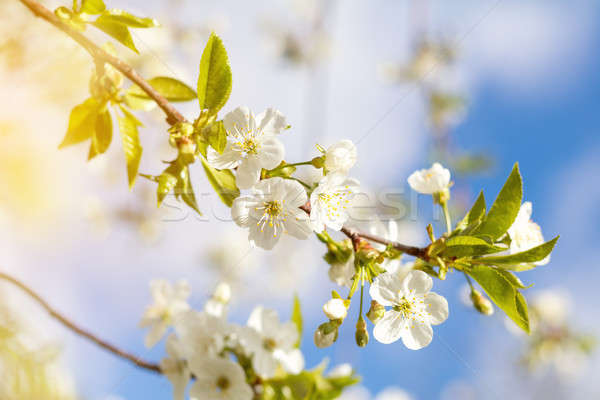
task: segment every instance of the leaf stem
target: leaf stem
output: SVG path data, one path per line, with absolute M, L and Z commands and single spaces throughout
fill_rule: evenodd
M 34 300 L 54 318 L 64 326 L 76 334 L 85 338 L 91 341 L 97 345 L 119 357 L 128 360 L 138 367 L 157 373 L 162 373 L 159 365 L 154 363 L 148 362 L 113 345 L 95 335 L 80 327 L 66 317 L 51 306 L 39 295 L 26 285 L 15 278 L 5 273 L 0 272 L 0 279 L 8 282 L 14 285 L 23 291 Z

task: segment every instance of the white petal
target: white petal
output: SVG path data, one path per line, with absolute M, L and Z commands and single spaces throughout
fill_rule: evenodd
M 412 320 L 412 324 L 408 325 L 407 329 L 404 329 L 402 336 L 402 340 L 406 347 L 412 350 L 418 350 L 427 346 L 432 341 L 433 335 L 433 330 L 429 324 L 420 323 Z
M 228 142 L 222 154 L 220 154 L 215 150 L 211 147 L 208 147 L 207 152 L 207 160 L 209 164 L 214 168 L 219 169 L 230 169 L 234 168 L 238 166 L 242 158 L 242 154 L 236 146 L 229 142 Z
M 373 330 L 373 334 L 376 340 L 385 344 L 389 344 L 398 340 L 402 335 L 405 328 L 405 322 L 400 313 L 392 310 L 385 311 L 385 313 L 383 318 L 377 322 Z
M 434 292 L 430 292 L 425 295 L 425 300 L 426 310 L 430 316 L 430 320 L 431 324 L 436 325 L 440 324 L 445 321 L 448 317 L 449 313 L 448 304 L 447 300 L 442 296 Z
M 261 167 L 268 170 L 277 167 L 281 163 L 284 158 L 285 153 L 285 149 L 282 143 L 275 136 L 269 136 L 261 140 L 260 149 L 258 154 L 257 154 Z
M 299 349 L 294 349 L 288 352 L 276 351 L 275 355 L 281 363 L 283 367 L 288 373 L 295 374 L 299 374 L 303 370 L 305 363 L 303 355 Z
M 417 270 L 413 270 L 408 273 L 403 282 L 403 290 L 406 292 L 412 292 L 417 295 L 423 295 L 429 292 L 433 286 L 433 282 L 431 278 L 425 272 Z
M 166 332 L 168 327 L 167 323 L 162 322 L 158 322 L 153 325 L 151 329 L 148 333 L 145 338 L 145 346 L 148 348 L 154 347 L 162 338 Z
M 251 223 L 249 230 L 249 235 L 248 237 L 252 244 L 267 250 L 270 250 L 276 245 L 283 233 L 283 229 L 280 228 L 278 232 L 275 231 L 275 227 L 271 226 L 267 223 L 263 223 L 259 224 L 255 223 Z
M 241 163 L 237 168 L 236 181 L 238 188 L 243 189 L 248 189 L 255 185 L 259 181 L 261 170 L 260 164 L 257 158 L 253 156 L 247 156 Z
M 277 110 L 272 108 L 268 108 L 268 109 L 256 116 L 257 128 L 266 134 L 277 134 L 287 127 L 287 123 L 285 117 L 281 112 Z
M 403 282 L 397 274 L 387 272 L 377 276 L 371 285 L 369 291 L 369 293 L 372 299 L 385 306 L 392 306 L 396 304 L 398 297 L 398 293 L 403 289 L 402 282 Z
M 248 107 L 242 106 L 226 114 L 223 120 L 225 128 L 230 135 L 235 135 L 240 130 L 250 130 L 250 121 L 254 119 L 251 112 Z
M 232 218 L 237 225 L 243 227 L 248 226 L 250 221 L 249 214 L 251 208 L 255 206 L 256 202 L 252 196 L 240 196 L 234 200 L 231 211 L 232 215 Z
M 287 233 L 299 239 L 303 240 L 309 237 L 313 230 L 309 221 L 309 216 L 303 211 L 299 209 L 295 210 L 290 210 L 289 214 L 283 224 Z
M 292 209 L 298 208 L 303 205 L 308 201 L 308 197 L 305 188 L 298 182 L 294 180 L 286 179 L 282 179 L 281 181 L 283 188 L 284 194 L 283 199 L 287 208 Z
M 257 374 L 264 378 L 270 378 L 274 376 L 278 363 L 274 357 L 272 353 L 262 349 L 254 353 L 252 357 L 252 363 Z

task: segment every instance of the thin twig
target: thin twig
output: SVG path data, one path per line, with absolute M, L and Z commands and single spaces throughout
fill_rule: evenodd
M 39 295 L 23 283 L 8 274 L 0 272 L 0 279 L 4 280 L 13 284 L 22 290 L 44 308 L 51 316 L 76 334 L 85 338 L 117 356 L 128 360 L 138 367 L 158 373 L 162 373 L 159 365 L 143 360 L 138 357 L 127 352 L 103 340 L 91 333 L 78 326 L 66 317 L 57 311 L 51 306 Z
M 122 73 L 145 92 L 148 96 L 154 100 L 167 116 L 167 121 L 171 126 L 178 122 L 186 122 L 185 117 L 176 109 L 172 106 L 168 100 L 159 93 L 127 63 L 120 59 L 112 55 L 98 46 L 84 35 L 59 19 L 56 15 L 37 1 L 33 0 L 18 0 L 31 10 L 33 14 L 47 21 L 65 33 L 87 50 L 94 59 L 102 61 L 111 65 Z

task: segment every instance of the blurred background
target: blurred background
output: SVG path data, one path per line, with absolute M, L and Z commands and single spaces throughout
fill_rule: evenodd
M 147 76 L 168 75 L 195 86 L 199 59 L 210 31 L 218 32 L 228 50 L 233 74 L 233 91 L 224 112 L 243 104 L 258 112 L 273 105 L 284 113 L 293 127 L 282 135 L 289 161 L 303 161 L 316 155 L 315 142 L 325 146 L 345 137 L 357 143 L 359 160 L 352 173 L 372 195 L 366 200 L 377 203 L 377 194 L 390 189 L 399 194 L 401 237 L 408 244 L 424 244 L 426 222 L 439 216 L 428 198 L 411 195 L 405 180 L 409 173 L 438 159 L 453 171 L 453 215 L 458 219 L 482 187 L 490 203 L 515 162 L 519 162 L 525 185 L 524 199 L 533 202 L 533 217 L 548 238 L 562 234 L 550 264 L 520 275 L 525 282 L 537 282 L 525 294 L 539 312 L 583 335 L 599 335 L 596 238 L 600 231 L 600 157 L 600 76 L 600 3 L 591 0 L 579 2 L 491 0 L 470 1 L 346 0 L 273 0 L 256 2 L 193 0 L 107 0 L 108 6 L 159 19 L 161 27 L 133 32 L 140 56 L 117 44 L 117 52 Z M 328 280 L 323 246 L 316 240 L 281 242 L 272 253 L 250 248 L 245 233 L 229 220 L 229 210 L 217 199 L 198 165 L 191 172 L 203 218 L 171 198 L 157 210 L 154 183 L 138 179 L 132 193 L 128 190 L 122 151 L 116 140 L 108 153 L 88 163 L 85 145 L 57 150 L 66 129 L 70 109 L 88 97 L 88 82 L 94 65 L 85 52 L 55 28 L 36 18 L 17 0 L 0 0 L 0 52 L 0 270 L 20 278 L 78 324 L 136 354 L 158 361 L 163 356 L 163 346 L 147 351 L 137 322 L 150 298 L 148 283 L 152 278 L 189 279 L 193 292 L 191 304 L 199 309 L 219 281 L 228 281 L 234 288 L 231 319 L 243 323 L 256 303 L 277 309 L 284 318 L 290 317 L 293 293 L 300 295 L 306 323 L 302 346 L 309 368 L 328 358 L 331 364 L 350 362 L 364 379 L 345 399 L 412 399 L 587 399 L 600 397 L 600 384 L 593 378 L 600 365 L 599 354 L 554 347 L 543 338 L 529 339 L 510 332 L 500 311 L 487 318 L 464 304 L 464 279 L 456 275 L 434 286 L 450 303 L 450 319 L 436 329 L 433 344 L 415 353 L 400 344 L 382 345 L 373 340 L 365 350 L 355 346 L 352 324 L 343 325 L 338 342 L 330 349 L 317 350 L 311 341 L 314 330 L 323 320 L 321 308 L 335 285 Z M 137 369 L 66 331 L 19 291 L 0 282 L 0 377 L 24 367 L 35 377 L 48 377 L 28 398 L 111 400 L 171 398 L 171 386 L 165 378 Z M 162 113 L 138 114 L 146 126 L 139 131 L 144 150 L 140 172 L 159 174 L 162 160 L 173 158 Z M 197 102 L 177 106 L 190 120 L 198 115 Z M 109 38 L 88 30 L 101 44 Z M 70 4 L 43 2 L 50 8 Z

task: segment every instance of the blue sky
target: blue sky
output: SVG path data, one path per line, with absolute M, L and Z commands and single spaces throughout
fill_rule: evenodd
M 473 193 L 483 188 L 490 203 L 517 160 L 525 182 L 525 199 L 533 202 L 533 219 L 541 225 L 547 238 L 562 234 L 550 265 L 523 274 L 524 280 L 537 282 L 534 288 L 559 287 L 569 289 L 577 306 L 572 314 L 575 324 L 600 333 L 600 322 L 591 318 L 600 302 L 594 290 L 599 275 L 593 251 L 600 224 L 598 177 L 600 173 L 600 105 L 599 4 L 593 1 L 563 2 L 532 1 L 525 3 L 507 0 L 478 2 L 461 1 L 450 7 L 443 2 L 430 2 L 426 22 L 429 32 L 446 32 L 452 37 L 461 37 L 458 82 L 470 101 L 466 117 L 451 134 L 455 145 L 464 150 L 483 151 L 496 161 L 491 172 L 467 181 Z M 297 21 L 286 1 L 272 1 L 243 6 L 234 1 L 189 3 L 180 14 L 187 23 L 202 23 L 204 16 L 226 15 L 230 21 L 222 36 L 229 51 L 234 75 L 234 88 L 228 108 L 245 103 L 258 111 L 273 104 L 284 112 L 295 128 L 283 139 L 292 158 L 313 156 L 315 140 L 325 144 L 340 138 L 359 138 L 376 126 L 359 147 L 359 163 L 354 173 L 364 184 L 404 188 L 409 171 L 426 166 L 430 141 L 420 96 L 409 87 L 384 84 L 376 73 L 378 63 L 406 59 L 413 30 L 409 3 L 378 0 L 364 4 L 358 1 L 339 2 L 325 24 L 333 39 L 331 56 L 316 74 L 324 100 L 310 97 L 307 70 L 287 66 L 270 53 L 260 21 L 268 19 Z M 156 277 L 191 279 L 195 305 L 201 305 L 217 277 L 199 266 L 211 234 L 221 238 L 237 228 L 225 223 L 198 222 L 190 218 L 178 223 L 164 223 L 161 241 L 152 245 L 141 244 L 129 227 L 119 225 L 102 239 L 93 236 L 86 220 L 75 218 L 56 228 L 57 237 L 35 242 L 18 236 L 11 238 L 11 256 L 24 279 L 30 279 L 44 294 L 92 330 L 135 352 L 157 360 L 163 355 L 160 348 L 147 352 L 142 345 L 142 332 L 136 328 L 138 318 L 148 300 L 147 282 Z M 451 311 L 449 321 L 435 328 L 434 343 L 419 352 L 409 351 L 399 343 L 385 346 L 372 341 L 366 350 L 355 347 L 353 324 L 346 323 L 334 348 L 318 351 L 312 344 L 312 332 L 322 319 L 320 305 L 328 298 L 327 266 L 319 260 L 322 249 L 313 245 L 311 254 L 291 253 L 291 262 L 302 266 L 296 286 L 277 290 L 278 281 L 258 278 L 241 286 L 247 290 L 233 303 L 232 319 L 243 323 L 253 303 L 263 303 L 289 316 L 293 291 L 300 293 L 306 313 L 303 348 L 309 367 L 329 356 L 331 364 L 351 362 L 363 378 L 363 383 L 373 394 L 390 385 L 400 386 L 419 399 L 438 398 L 449 383 L 460 381 L 472 385 L 483 399 L 516 395 L 508 382 L 514 382 L 511 360 L 518 355 L 519 342 L 507 333 L 500 312 L 488 319 L 462 306 L 457 293 L 464 282 L 459 275 L 435 284 L 435 290 L 448 298 Z M 73 369 L 80 392 L 91 400 L 169 398 L 170 388 L 166 379 L 137 370 L 54 326 L 54 337 L 64 342 L 66 366 Z M 157 73 L 172 73 L 192 83 L 203 44 L 199 43 L 167 64 L 151 59 Z M 571 398 L 583 398 L 600 392 L 589 379 L 572 387 Z M 152 1 L 149 11 L 141 0 L 126 2 L 146 14 L 163 9 L 159 1 Z M 278 269 L 282 260 L 257 250 L 256 259 Z M 109 195 L 99 194 L 112 202 L 129 197 L 124 184 Z M 316 114 L 306 114 L 306 101 L 324 105 Z M 68 153 L 74 167 L 83 161 L 78 149 Z M 150 49 L 157 45 L 151 37 L 142 36 Z M 182 108 L 193 117 L 196 104 Z M 499 356 L 503 363 L 490 363 L 489 355 Z M 58 141 L 63 132 L 59 129 L 49 134 Z M 79 192 L 90 191 L 90 176 Z M 197 192 L 206 190 L 206 183 L 199 180 Z M 157 169 L 152 159 L 142 166 Z M 159 52 L 161 60 L 175 55 Z M 589 366 L 600 364 L 597 355 Z

